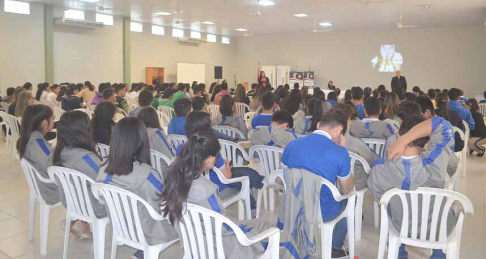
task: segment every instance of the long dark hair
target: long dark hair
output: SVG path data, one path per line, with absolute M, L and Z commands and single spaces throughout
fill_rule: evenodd
M 293 89 L 287 98 L 281 102 L 281 107 L 282 109 L 287 111 L 292 115 L 294 115 L 299 109 L 299 107 L 302 101 L 301 93 L 299 89 Z
M 231 116 L 233 115 L 233 111 L 234 101 L 232 97 L 228 95 L 226 95 L 222 97 L 220 103 L 220 108 L 219 108 L 221 115 L 226 116 Z
M 188 141 L 176 159 L 168 169 L 164 183 L 164 190 L 161 197 L 163 209 L 162 211 L 164 216 L 168 218 L 170 223 L 172 224 L 177 220 L 181 220 L 183 208 L 183 203 L 187 201 L 188 195 L 193 181 L 201 176 L 203 164 L 206 159 L 210 157 L 216 157 L 221 149 L 220 144 L 212 131 L 200 131 L 188 138 Z
M 160 130 L 162 129 L 160 123 L 158 115 L 156 111 L 153 107 L 149 106 L 148 107 L 140 108 L 140 110 L 137 116 L 141 121 L 145 124 L 146 128 L 155 128 Z
M 110 141 L 112 130 L 112 128 L 115 124 L 113 117 L 117 111 L 117 107 L 112 103 L 108 101 L 104 101 L 97 105 L 94 112 L 94 116 L 91 122 L 91 134 L 93 139 L 96 143 L 100 143 L 108 145 Z
M 212 93 L 214 89 L 217 84 L 218 83 L 215 82 L 211 83 L 211 84 L 209 88 L 209 93 Z
M 465 104 L 469 106 L 470 106 L 470 112 L 473 113 L 478 113 L 480 109 L 479 106 L 479 105 L 476 99 L 474 98 L 470 98 Z
M 92 152 L 98 156 L 101 159 L 96 151 L 95 144 L 90 135 L 90 121 L 88 116 L 85 112 L 75 110 L 64 113 L 61 117 L 57 125 L 57 142 L 54 153 L 53 158 L 53 165 L 63 166 L 60 161 L 62 150 L 67 147 L 72 148 L 79 148 L 87 150 Z
M 186 136 L 189 137 L 196 133 L 196 132 L 203 131 L 210 131 L 212 130 L 211 123 L 211 119 L 209 113 L 201 111 L 193 111 L 187 115 L 186 120 L 185 128 L 186 132 Z
M 213 102 L 214 102 L 215 96 L 221 91 L 221 87 L 220 85 L 216 85 L 213 89 L 213 90 L 210 101 Z
M 92 85 L 90 81 L 85 81 L 84 84 L 87 88 L 88 86 L 89 91 L 94 91 L 95 90 L 93 85 Z
M 234 98 L 235 102 L 238 102 L 245 103 L 246 97 L 246 92 L 244 86 L 240 84 L 239 83 L 235 92 L 235 96 Z
M 38 101 L 40 101 L 40 97 L 41 97 L 44 90 L 46 90 L 46 88 L 50 85 L 47 83 L 42 83 L 38 85 L 38 87 L 35 98 Z
M 51 108 L 45 105 L 31 105 L 26 108 L 23 116 L 20 131 L 20 137 L 17 143 L 17 150 L 21 158 L 24 156 L 27 144 L 31 135 L 33 131 L 37 131 L 41 130 L 41 126 L 44 120 L 46 120 L 49 127 L 50 125 L 50 120 L 53 115 Z
M 108 158 L 105 164 L 108 164 L 105 170 L 107 174 L 114 175 L 129 175 L 133 170 L 133 164 L 135 161 L 146 164 L 151 165 L 150 154 L 150 148 L 148 136 L 146 128 L 143 122 L 139 119 L 135 117 L 126 117 L 119 121 L 113 130 L 113 134 L 110 143 L 110 150 Z
M 312 132 L 316 130 L 317 130 L 317 124 L 321 119 L 324 113 L 324 110 L 323 101 L 320 100 L 316 98 L 313 98 L 308 101 L 307 106 L 307 111 L 309 115 L 312 115 L 311 125 L 309 128 L 308 132 Z
M 437 115 L 443 118 L 448 121 L 449 121 L 449 111 L 448 104 L 449 102 L 447 94 L 441 93 L 436 96 L 436 106 L 438 110 Z

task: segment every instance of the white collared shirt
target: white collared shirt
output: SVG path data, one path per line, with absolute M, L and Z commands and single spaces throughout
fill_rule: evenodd
M 312 133 L 315 134 L 317 134 L 325 136 L 331 140 L 332 140 L 332 139 L 329 133 L 326 132 L 321 130 L 316 130 Z
M 365 118 L 360 121 L 365 122 L 370 122 L 379 121 L 379 119 L 377 118 Z

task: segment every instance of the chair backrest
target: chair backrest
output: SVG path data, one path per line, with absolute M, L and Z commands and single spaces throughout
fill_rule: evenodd
M 55 121 L 59 121 L 61 116 L 63 115 L 65 111 L 59 107 L 57 107 L 53 106 L 55 107 L 51 107 L 53 111 L 53 116 L 54 114 Z
M 0 109 L 1 107 L 4 111 L 8 111 L 9 105 L 8 103 L 4 102 L 0 102 Z
M 15 116 L 8 114 L 5 115 L 6 122 L 9 128 L 11 136 L 20 136 L 20 126 L 19 128 L 20 123 L 18 119 Z
M 443 248 L 436 245 L 444 245 L 447 241 L 447 221 L 448 213 L 454 202 L 458 202 L 462 205 L 463 211 L 460 211 L 456 227 L 460 225 L 462 229 L 462 221 L 464 217 L 464 213 L 473 213 L 473 206 L 470 200 L 465 196 L 459 193 L 443 189 L 433 188 L 425 188 L 421 187 L 414 191 L 403 190 L 395 188 L 386 192 L 382 197 L 380 202 L 382 217 L 382 223 L 381 227 L 388 230 L 388 214 L 387 207 L 392 197 L 398 196 L 402 204 L 403 216 L 399 233 L 402 243 L 415 245 L 424 244 L 420 247 L 438 249 Z M 419 219 L 421 224 L 419 229 Z M 421 206 L 418 205 L 421 201 Z M 440 226 L 437 225 L 440 221 Z
M 246 113 L 246 112 L 250 110 L 248 105 L 244 103 L 239 102 L 235 102 L 236 112 L 237 114 L 243 118 L 244 118 L 244 117 Z
M 461 140 L 465 141 L 466 140 L 466 136 L 464 132 L 460 129 L 456 127 L 453 127 L 454 135 L 457 133 L 460 135 Z
M 120 108 L 118 108 L 118 112 L 122 114 L 124 117 L 128 117 L 129 115 L 126 111 Z
M 212 128 L 218 132 L 233 138 L 234 139 L 246 139 L 246 137 L 242 132 L 235 128 L 228 126 L 223 126 L 219 125 L 221 126 L 213 126 Z
M 94 111 L 86 108 L 82 108 L 78 109 L 75 109 L 83 112 L 84 112 L 88 115 L 90 119 L 92 119 L 94 115 Z
M 170 118 L 172 117 L 169 117 L 163 112 L 159 110 L 157 110 L 157 114 L 159 118 L 159 122 L 162 127 L 167 127 L 169 124 L 171 119 Z
M 92 179 L 80 172 L 68 168 L 55 166 L 51 166 L 47 168 L 50 179 L 58 179 L 64 191 L 64 195 L 66 200 L 67 209 L 83 220 L 88 220 L 96 217 L 93 208 L 90 197 L 91 189 L 91 184 L 95 183 Z
M 144 246 L 147 242 L 143 230 L 140 219 L 140 215 L 138 207 L 141 204 L 149 213 L 154 219 L 159 219 L 163 217 L 158 213 L 145 201 L 135 194 L 131 192 L 109 184 L 96 183 L 92 185 L 93 193 L 96 198 L 103 199 L 108 210 L 113 227 L 114 239 L 116 235 L 118 240 L 128 245 L 140 250 L 144 250 Z
M 37 199 L 42 200 L 43 200 L 42 196 L 40 192 L 37 180 L 38 179 L 43 182 L 53 182 L 52 180 L 43 178 L 38 172 L 31 164 L 28 160 L 22 158 L 20 161 L 23 170 L 28 183 L 31 194 L 32 195 L 33 194 Z
M 485 116 L 486 118 L 486 103 L 479 103 L 480 112 L 484 118 Z
M 183 135 L 180 135 L 172 134 L 167 136 L 167 139 L 174 154 L 176 154 L 177 147 L 182 144 L 185 144 L 187 141 L 187 136 Z
M 256 116 L 256 112 L 248 112 L 246 113 L 245 113 L 243 117 L 245 121 L 245 125 L 246 124 L 248 129 L 252 129 L 252 119 Z
M 245 162 L 249 162 L 249 157 L 247 153 L 243 147 L 236 143 L 229 141 L 220 139 L 219 141 L 221 146 L 221 150 L 220 153 L 223 158 L 229 161 L 233 161 L 233 166 L 244 166 Z
M 219 107 L 220 109 L 219 105 L 211 104 L 207 106 L 207 110 L 210 114 L 212 119 L 216 117 L 217 117 L 218 114 L 220 114 Z
M 170 121 L 174 116 L 175 112 L 173 108 L 167 106 L 163 106 L 159 105 L 157 109 L 161 112 L 166 115 L 169 120 Z
M 350 157 L 351 169 L 351 173 L 355 174 L 354 173 L 354 168 L 357 162 L 361 163 L 363 167 L 366 174 L 369 174 L 371 170 L 371 168 L 367 161 L 362 157 L 352 152 L 349 152 Z
M 151 155 L 151 166 L 158 171 L 161 177 L 161 179 L 165 179 L 164 174 L 164 168 L 169 165 L 171 164 L 171 160 L 163 154 L 155 150 L 151 149 L 150 151 Z
M 466 140 L 465 138 L 466 142 L 470 137 L 470 129 L 469 124 L 465 121 L 463 119 L 463 124 L 465 128 L 465 134 Z M 467 147 L 467 142 L 466 145 Z
M 107 158 L 109 155 L 110 147 L 107 145 L 100 143 L 99 142 L 96 146 L 96 148 L 99 154 L 102 158 Z
M 370 138 L 362 138 L 361 140 L 368 145 L 368 147 L 374 151 L 380 158 L 384 158 L 384 148 L 386 141 L 386 140 Z
M 261 168 L 260 173 L 261 174 L 268 178 L 271 173 L 280 168 L 281 160 L 282 155 L 284 150 L 280 148 L 271 146 L 261 145 L 256 145 L 251 147 L 249 152 L 249 156 L 254 159 L 254 154 L 256 153 L 259 159 Z
M 119 121 L 124 118 L 126 117 L 122 114 L 117 112 L 115 115 L 115 121 L 114 119 L 115 123 Z

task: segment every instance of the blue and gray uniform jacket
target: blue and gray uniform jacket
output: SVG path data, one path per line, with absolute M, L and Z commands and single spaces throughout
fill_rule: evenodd
M 226 116 L 219 114 L 214 118 L 212 120 L 212 125 L 215 126 L 227 126 L 232 127 L 237 129 L 243 133 L 245 137 L 248 136 L 248 129 L 245 122 L 241 116 L 234 114 L 236 115 L 230 116 Z
M 360 138 L 387 139 L 390 135 L 395 134 L 399 129 L 385 121 L 381 121 L 377 119 L 363 119 L 362 121 L 358 120 L 352 120 L 350 128 L 350 134 L 355 137 Z
M 256 145 L 266 145 L 273 146 L 281 148 L 285 148 L 291 141 L 297 139 L 297 135 L 291 130 L 275 126 L 265 126 L 255 129 L 251 137 L 251 146 Z
M 352 152 L 362 157 L 366 160 L 370 167 L 371 167 L 376 160 L 380 157 L 365 144 L 361 139 L 354 137 L 348 132 L 345 135 L 345 139 L 346 149 L 350 152 Z M 356 190 L 361 190 L 367 187 L 367 182 L 369 175 L 365 171 L 363 166 L 360 162 L 356 162 L 354 166 L 354 181 Z

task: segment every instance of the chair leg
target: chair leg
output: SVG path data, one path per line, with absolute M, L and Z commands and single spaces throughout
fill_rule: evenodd
M 261 206 L 262 206 L 261 202 L 262 204 L 262 199 L 263 191 L 264 190 L 260 189 L 258 191 L 257 201 L 256 210 L 256 217 L 259 218 L 260 214 Z
M 70 232 L 71 223 L 71 219 L 69 215 L 66 216 L 65 229 L 64 242 L 63 259 L 67 259 L 67 255 L 69 242 Z
M 374 218 L 374 224 L 377 229 L 379 225 L 379 206 L 377 201 L 373 201 Z
M 104 257 L 105 243 L 106 222 L 99 220 L 95 219 L 93 225 L 93 238 L 94 254 L 94 258 L 97 259 L 103 259 Z
M 35 223 L 36 205 L 36 200 L 33 194 L 31 193 L 30 192 L 30 196 L 29 215 L 29 236 L 30 240 L 32 240 L 34 239 L 35 227 Z
M 388 259 L 394 259 L 398 258 L 399 249 L 400 245 L 399 239 L 397 236 L 393 237 L 390 234 L 389 238 L 388 251 Z
M 355 207 L 355 197 L 350 197 L 348 201 L 347 208 L 347 214 L 346 218 L 347 222 L 347 228 L 348 232 L 347 234 L 348 238 L 349 254 L 349 258 L 354 258 L 355 252 L 355 227 L 354 222 L 355 224 L 355 217 L 354 219 L 355 213 L 354 209 Z
M 159 257 L 160 251 L 158 249 L 154 249 L 154 248 L 147 245 L 145 246 L 144 255 L 144 259 L 158 259 Z
M 356 194 L 357 201 L 355 209 L 355 240 L 357 241 L 361 240 L 362 232 L 362 209 L 363 205 L 364 193 L 358 192 Z
M 49 227 L 49 221 L 50 207 L 46 204 L 42 202 L 40 204 L 40 252 L 41 256 L 46 256 L 47 252 L 48 231 Z
M 265 187 L 261 189 L 263 192 L 263 197 L 264 209 L 267 210 L 268 210 L 268 187 Z
M 237 202 L 238 206 L 238 220 L 240 221 L 244 219 L 244 208 L 242 200 L 238 200 Z
M 331 259 L 332 257 L 332 241 L 334 226 L 336 225 L 324 224 L 321 227 L 321 233 L 322 253 L 322 259 Z
M 247 197 L 244 201 L 245 204 L 244 204 L 247 220 L 251 220 L 251 205 L 249 197 L 248 199 Z
M 274 211 L 275 209 L 275 192 L 273 188 L 268 188 L 269 196 L 269 207 L 270 211 Z
M 118 243 L 115 235 L 117 234 L 113 233 L 112 241 L 111 254 L 111 259 L 116 259 L 117 255 L 117 249 Z

